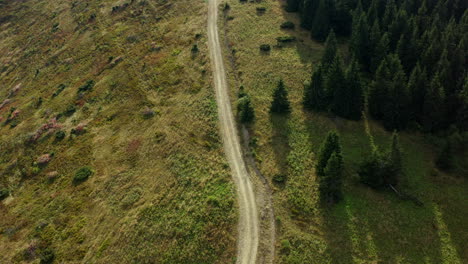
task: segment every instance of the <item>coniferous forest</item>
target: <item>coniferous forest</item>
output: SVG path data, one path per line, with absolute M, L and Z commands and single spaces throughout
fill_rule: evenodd
M 321 62 L 313 71 L 310 84 L 305 86 L 304 105 L 309 110 L 330 112 L 341 117 L 354 120 L 360 119 L 362 110 L 367 109 L 372 118 L 381 122 L 386 129 L 391 130 L 417 129 L 423 132 L 430 133 L 456 129 L 463 132 L 468 130 L 468 79 L 467 75 L 468 21 L 467 2 L 458 0 L 388 0 L 288 0 L 286 9 L 290 12 L 300 12 L 301 26 L 311 31 L 311 37 L 316 40 L 325 42 L 326 49 Z M 349 49 L 343 54 L 338 51 L 337 39 L 347 41 Z

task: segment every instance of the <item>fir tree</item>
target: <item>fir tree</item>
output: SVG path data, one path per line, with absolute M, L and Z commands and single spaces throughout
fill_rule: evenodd
M 425 131 L 432 132 L 437 130 L 441 128 L 445 114 L 445 108 L 444 104 L 445 98 L 445 94 L 438 75 L 436 75 L 431 82 L 431 83 L 424 99 L 423 111 L 422 124 Z
M 321 61 L 323 68 L 327 71 L 333 63 L 337 54 L 337 42 L 335 34 L 333 30 L 332 29 L 328 35 L 325 45 L 325 51 L 322 57 Z
M 287 0 L 287 4 L 286 9 L 288 12 L 297 12 L 299 10 L 299 6 L 300 2 L 299 0 Z
M 332 66 L 329 70 L 326 77 L 325 85 L 325 89 L 326 93 L 330 99 L 328 99 L 327 102 L 330 100 L 331 104 L 331 111 L 335 114 L 339 116 L 344 116 L 349 112 L 348 105 L 348 101 L 350 98 L 349 91 L 346 86 L 346 79 L 342 67 L 342 63 L 340 57 L 336 56 Z
M 255 117 L 254 110 L 251 104 L 251 101 L 249 95 L 245 95 L 239 99 L 238 102 L 238 113 L 239 119 L 241 123 L 248 123 L 252 122 Z
M 325 85 L 324 80 L 323 68 L 320 64 L 313 74 L 310 83 L 305 85 L 305 89 L 303 101 L 303 104 L 306 109 L 317 111 L 322 111 L 326 110 L 327 106 L 326 101 L 326 97 L 324 85 Z
M 390 84 L 389 80 L 391 77 L 388 66 L 387 60 L 383 59 L 376 73 L 375 78 L 372 82 L 369 91 L 368 99 L 368 103 L 369 111 L 372 117 L 377 120 L 383 120 L 386 108 L 388 95 L 390 90 Z
M 375 73 L 375 72 L 377 68 L 380 63 L 381 57 L 381 51 L 378 50 L 380 41 L 382 36 L 380 30 L 379 24 L 378 21 L 375 21 L 371 29 L 369 37 L 370 55 L 370 66 L 369 68 L 370 72 Z
M 311 29 L 317 9 L 319 2 L 319 0 L 304 0 L 303 3 L 303 7 L 301 11 L 301 26 L 307 29 Z M 300 4 L 299 7 L 300 9 Z
M 386 32 L 381 38 L 377 46 L 371 59 L 371 72 L 377 72 L 377 70 L 380 65 L 384 59 L 387 55 L 389 50 L 389 40 L 388 35 Z
M 417 122 L 420 122 L 422 116 L 423 110 L 424 100 L 427 88 L 427 84 L 426 79 L 427 77 L 425 71 L 422 71 L 419 62 L 414 68 L 410 76 L 408 84 L 408 90 L 410 94 L 411 106 L 411 115 L 410 119 Z
M 350 105 L 347 107 L 345 107 L 349 109 L 345 117 L 349 119 L 355 120 L 359 120 L 361 117 L 361 113 L 363 109 L 364 101 L 362 82 L 360 76 L 358 63 L 354 59 L 348 69 L 346 73 L 346 79 L 347 89 L 349 90 L 350 100 L 346 103 Z
M 353 27 L 352 34 L 350 42 L 350 47 L 351 51 L 354 56 L 363 67 L 363 69 L 368 70 L 370 67 L 370 46 L 369 29 L 365 12 L 362 12 L 360 16 L 355 15 L 353 19 Z
M 330 1 L 326 0 L 320 0 L 317 11 L 316 11 L 313 22 L 311 30 L 311 37 L 319 41 L 324 41 L 330 31 L 331 26 L 330 23 Z
M 282 79 L 280 79 L 277 86 L 274 91 L 273 96 L 273 100 L 270 108 L 270 112 L 275 113 L 289 113 L 290 111 L 290 104 L 288 98 L 288 93 Z
M 329 159 L 328 158 L 327 164 L 324 170 L 324 175 L 319 178 L 319 190 L 321 195 L 322 201 L 330 203 L 335 203 L 339 202 L 342 198 L 342 191 L 343 165 L 343 159 L 340 152 L 333 152 Z
M 333 153 L 336 153 L 341 154 L 341 146 L 339 136 L 335 131 L 330 131 L 332 132 L 329 132 L 326 139 L 322 144 L 319 152 L 318 159 L 316 166 L 316 172 L 319 177 L 325 175 L 325 169 L 327 165 L 328 161 Z

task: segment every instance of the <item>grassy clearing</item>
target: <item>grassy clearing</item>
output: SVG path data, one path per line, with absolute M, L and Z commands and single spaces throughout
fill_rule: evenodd
M 400 138 L 404 153 L 405 175 L 401 188 L 417 197 L 425 204 L 421 208 L 411 202 L 399 200 L 392 192 L 376 192 L 359 183 L 356 171 L 358 165 L 370 151 L 369 139 L 363 121 L 355 122 L 338 119 L 324 115 L 304 112 L 301 105 L 304 81 L 309 81 L 311 70 L 321 57 L 323 46 L 311 40 L 308 32 L 298 29 L 299 22 L 295 14 L 285 13 L 281 6 L 282 2 L 269 0 L 258 3 L 243 3 L 233 0 L 228 0 L 230 7 L 225 25 L 227 45 L 226 56 L 232 56 L 231 86 L 233 95 L 241 83 L 251 96 L 257 119 L 251 128 L 255 142 L 253 151 L 262 173 L 270 179 L 279 174 L 287 175 L 286 184 L 271 183 L 274 188 L 274 204 L 277 221 L 277 263 L 462 263 L 468 261 L 468 252 L 463 244 L 468 238 L 466 199 L 468 192 L 466 179 L 442 173 L 436 170 L 433 163 L 435 152 L 424 136 L 412 133 L 401 133 Z M 345 200 L 333 208 L 323 208 L 318 203 L 317 184 L 313 168 L 316 154 L 328 131 L 333 129 L 337 130 L 341 136 L 346 167 Z M 268 112 L 272 92 L 279 78 L 283 79 L 288 87 L 293 110 L 288 117 L 271 117 Z M 376 145 L 386 150 L 391 142 L 391 134 L 371 121 L 369 127 Z M 297 42 L 285 44 L 281 47 L 276 46 L 276 37 L 296 36 Z M 296 30 L 279 28 L 286 20 L 296 23 Z M 269 52 L 261 52 L 259 46 L 267 43 L 273 47 Z M 256 7 L 263 7 L 267 10 L 261 14 L 256 11 Z
M 0 203 L 0 263 L 14 263 L 39 260 L 49 250 L 53 251 L 57 263 L 230 263 L 235 253 L 236 221 L 235 195 L 218 133 L 216 107 L 210 79 L 205 30 L 206 6 L 203 1 L 96 1 L 74 2 L 55 0 L 46 2 L 28 1 L 0 2 L 0 104 L 5 99 L 11 100 L 0 112 L 0 189 L 7 189 L 13 194 Z M 87 166 L 94 172 L 84 181 L 74 185 L 73 179 L 79 169 Z M 14 127 L 4 123 L 12 106 L 20 110 Z M 49 162 L 40 166 L 34 163 L 42 154 L 53 154 Z M 43 132 L 34 143 L 24 144 L 42 128 Z M 191 50 L 194 44 L 198 45 L 199 53 L 193 54 Z M 20 89 L 11 96 L 10 91 L 19 84 Z M 59 113 L 65 113 L 54 122 L 50 120 Z

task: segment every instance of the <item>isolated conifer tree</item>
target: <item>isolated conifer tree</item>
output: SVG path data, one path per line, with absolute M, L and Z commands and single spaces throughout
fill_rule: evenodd
M 319 41 L 324 41 L 330 31 L 331 26 L 330 23 L 330 4 L 328 0 L 320 0 L 317 11 L 316 10 L 311 30 L 311 37 Z
M 334 61 L 337 54 L 337 43 L 336 36 L 333 30 L 332 29 L 328 35 L 325 45 L 325 51 L 322 57 L 321 61 L 322 65 L 326 72 L 330 68 Z
M 273 100 L 271 105 L 270 110 L 273 113 L 286 113 L 290 112 L 290 104 L 288 98 L 288 93 L 282 79 L 280 79 L 277 86 L 274 91 L 273 96 Z
M 324 170 L 324 175 L 319 178 L 319 190 L 321 195 L 322 201 L 330 203 L 335 203 L 339 202 L 342 198 L 342 189 L 343 167 L 343 159 L 341 153 L 337 152 L 333 152 L 327 162 L 327 164 Z
M 333 153 L 340 153 L 341 155 L 341 146 L 339 136 L 335 131 L 330 131 L 332 132 L 329 132 L 326 139 L 322 144 L 319 152 L 318 159 L 316 166 L 316 172 L 318 176 L 324 176 L 325 171 L 325 167 L 327 166 L 328 161 Z
M 317 111 L 322 111 L 326 110 L 327 105 L 326 104 L 326 97 L 324 85 L 325 85 L 323 68 L 320 64 L 312 75 L 311 82 L 305 86 L 305 89 L 303 101 L 304 107 L 307 109 Z
M 238 100 L 238 113 L 241 123 L 248 123 L 252 122 L 255 117 L 254 110 L 251 104 L 250 96 L 246 95 L 245 95 Z

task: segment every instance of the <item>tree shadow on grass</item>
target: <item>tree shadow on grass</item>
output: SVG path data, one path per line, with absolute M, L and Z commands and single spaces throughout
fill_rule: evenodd
M 273 176 L 273 179 L 277 184 L 279 179 L 275 180 L 276 177 L 281 176 L 285 179 L 287 178 L 288 169 L 287 168 L 287 158 L 291 149 L 289 145 L 289 141 L 290 129 L 288 125 L 289 114 L 280 115 L 278 114 L 270 114 L 270 121 L 272 125 L 272 130 L 273 132 L 271 140 L 272 140 L 272 145 L 274 152 L 275 156 L 275 160 L 279 170 L 278 174 Z

